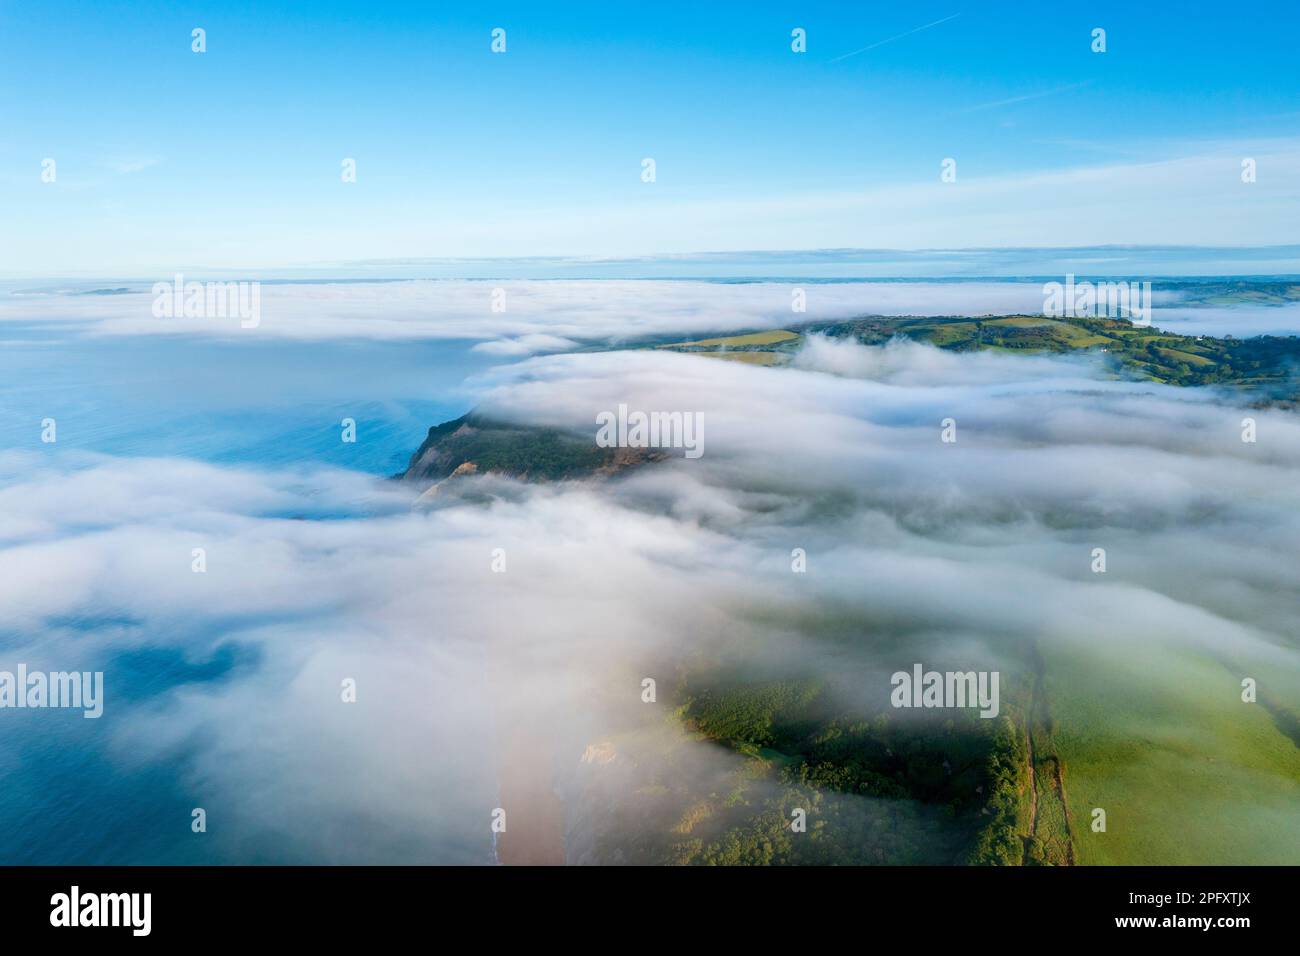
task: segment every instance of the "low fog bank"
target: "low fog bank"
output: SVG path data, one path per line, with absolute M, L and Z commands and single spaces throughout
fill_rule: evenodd
M 68 730 L 68 745 L 98 747 L 123 771 L 174 765 L 186 800 L 209 809 L 210 840 L 225 861 L 259 859 L 273 848 L 281 859 L 327 862 L 483 862 L 490 859 L 489 822 L 501 798 L 502 743 L 521 725 L 555 743 L 555 775 L 569 794 L 569 850 L 589 860 L 598 857 L 597 819 L 614 828 L 636 807 L 616 771 L 639 748 L 643 771 L 669 735 L 682 769 L 704 781 L 742 758 L 672 731 L 671 677 L 699 655 L 742 661 L 757 675 L 834 673 L 872 707 L 886 706 L 890 671 L 950 659 L 1015 674 L 1027 642 L 1072 648 L 1104 671 L 1127 672 L 1135 644 L 1223 660 L 1225 694 L 1236 694 L 1234 667 L 1252 667 L 1289 701 L 1300 695 L 1294 622 L 1300 609 L 1300 425 L 1293 414 L 1240 407 L 1211 392 L 1104 379 L 1089 361 L 954 354 L 907 342 L 878 349 L 814 339 L 788 369 L 764 369 L 684 354 L 640 352 L 551 355 L 508 366 L 476 382 L 485 412 L 504 419 L 595 432 L 598 413 L 618 408 L 698 414 L 703 425 L 703 456 L 671 459 L 604 483 L 538 486 L 485 478 L 490 503 L 446 495 L 429 508 L 411 508 L 413 492 L 342 471 L 256 471 L 173 460 L 67 459 L 52 465 L 18 453 L 0 456 L 0 622 L 5 662 L 106 671 L 106 716 Z M 240 661 L 208 679 L 139 687 L 127 681 L 116 662 L 141 649 L 173 653 L 190 664 L 226 660 Z M 1182 733 L 1174 716 L 1132 728 L 1134 734 Z M 642 679 L 659 677 L 660 700 L 642 703 Z M 19 759 L 23 742 L 0 744 L 0 765 Z M 1256 419 L 1258 441 L 1241 442 L 1241 419 Z M 206 572 L 193 572 L 193 548 L 205 549 Z M 793 550 L 806 553 L 806 573 L 792 572 Z M 1106 550 L 1106 573 L 1094 573 L 1095 548 Z M 344 704 L 340 685 L 351 679 L 358 699 Z
M 840 320 L 868 315 L 921 316 L 1042 315 L 1046 298 L 1042 281 L 796 281 L 715 282 L 696 280 L 512 280 L 419 279 L 369 282 L 268 282 L 258 287 L 257 316 L 155 317 L 151 285 L 129 282 L 110 294 L 70 293 L 0 295 L 0 326 L 60 328 L 73 335 L 202 335 L 245 339 L 418 341 L 465 340 L 487 355 L 507 357 L 562 352 L 587 343 L 620 343 L 649 336 L 678 335 L 687 338 L 707 333 L 773 328 L 816 320 Z M 1152 294 L 1153 324 L 1186 335 L 1300 334 L 1300 306 L 1188 307 L 1181 292 L 1160 290 L 1158 282 Z M 174 284 L 175 276 L 157 276 L 159 282 Z M 182 275 L 183 283 L 205 278 Z

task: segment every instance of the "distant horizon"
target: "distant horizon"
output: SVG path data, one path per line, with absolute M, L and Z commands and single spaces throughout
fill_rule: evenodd
M 42 274 L 0 271 L 0 282 L 153 282 L 180 273 L 193 278 L 255 278 L 265 282 L 370 282 L 454 279 L 503 279 L 753 281 L 1039 281 L 1071 273 L 1085 277 L 1191 280 L 1233 278 L 1264 280 L 1300 277 L 1300 244 L 1239 246 L 1109 244 L 1090 246 L 999 246 L 903 249 L 860 247 L 839 248 L 706 250 L 633 256 L 555 255 L 517 256 L 428 256 L 281 264 L 239 269 L 192 264 L 163 266 L 148 272 L 54 272 Z M 952 267 L 966 258 L 963 269 Z

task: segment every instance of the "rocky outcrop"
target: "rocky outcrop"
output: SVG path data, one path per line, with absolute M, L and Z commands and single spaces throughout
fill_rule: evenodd
M 426 494 L 435 493 L 445 483 L 468 476 L 500 476 L 529 481 L 551 481 L 609 477 L 631 467 L 665 457 L 654 449 L 606 448 L 596 445 L 594 433 L 583 435 L 557 429 L 500 422 L 472 413 L 432 427 L 400 479 L 426 486 Z

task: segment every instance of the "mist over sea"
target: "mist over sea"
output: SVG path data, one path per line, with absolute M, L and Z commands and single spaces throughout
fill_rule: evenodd
M 1031 435 L 1012 451 L 1057 482 L 1107 458 L 1098 483 L 1121 485 L 1134 411 L 1150 409 L 1153 430 L 1192 415 L 1203 433 L 1234 435 L 1233 413 L 1168 387 L 1094 382 L 1095 369 L 1073 359 L 966 357 L 904 349 L 883 360 L 856 347 L 777 372 L 664 353 L 567 354 L 590 345 L 647 335 L 774 327 L 790 321 L 788 282 L 503 280 L 511 306 L 501 315 L 486 306 L 495 281 L 269 285 L 260 329 L 164 326 L 149 315 L 147 285 L 108 296 L 32 283 L 0 293 L 0 665 L 105 671 L 107 701 L 102 719 L 56 710 L 0 712 L 0 862 L 21 864 L 491 862 L 486 815 L 498 794 L 493 708 L 486 705 L 484 635 L 523 633 L 556 699 L 585 699 L 570 662 L 598 659 L 609 636 L 652 647 L 745 599 L 750 574 L 782 583 L 791 528 L 827 551 L 852 548 L 845 527 L 958 574 L 961 549 L 1027 520 L 1002 560 L 1060 571 L 1056 526 L 1076 503 L 1050 482 L 1004 490 L 1000 460 L 986 459 L 960 486 L 972 505 L 946 514 L 968 541 L 924 542 L 923 515 L 895 527 L 884 521 L 921 478 L 939 474 L 918 437 L 952 408 L 976 430 Z M 711 422 L 704 471 L 645 474 L 613 503 L 585 490 L 530 490 L 487 507 L 412 513 L 410 492 L 391 483 L 432 425 L 461 415 L 486 397 L 518 417 L 582 423 L 629 387 L 650 402 L 676 400 L 678 382 Z M 1226 458 L 1225 473 L 1259 499 L 1248 513 L 1238 499 L 1177 503 L 1202 472 L 1202 448 L 1165 429 L 1166 456 L 1145 467 L 1172 475 L 1163 495 L 1144 485 L 1126 507 L 1181 546 L 1196 527 L 1186 515 L 1218 507 L 1228 540 L 1248 538 L 1287 497 L 1258 476 L 1294 467 L 1287 446 L 1263 465 Z M 808 316 L 1039 311 L 1040 282 L 834 283 L 816 286 Z M 1154 324 L 1197 334 L 1297 329 L 1297 311 L 1286 308 L 1157 310 Z M 507 599 L 474 576 L 493 545 L 507 541 L 519 575 L 535 571 L 541 583 Z M 1290 608 L 1286 594 L 1240 611 L 1239 640 L 1280 654 L 1267 635 Z M 867 501 L 850 522 L 801 511 L 807 481 L 826 499 L 859 494 Z M 1152 585 L 1194 605 L 1153 544 L 1144 566 Z M 1055 403 L 1059 435 L 1044 434 L 1014 397 Z M 849 555 L 822 588 L 865 601 Z M 1049 461 L 1053 447 L 1111 435 L 1095 455 Z M 987 584 L 966 581 L 976 613 L 952 597 L 954 621 L 979 617 Z M 551 549 L 578 562 L 583 588 L 559 579 Z M 1104 499 L 1078 520 L 1089 535 L 1115 512 Z M 359 681 L 355 708 L 338 705 L 339 674 Z M 678 595 L 681 620 L 658 621 L 663 595 Z M 717 569 L 719 552 L 736 561 L 751 548 L 755 564 Z M 1227 593 L 1207 612 L 1233 618 L 1235 596 Z M 191 548 L 207 549 L 208 572 L 191 573 Z M 208 833 L 191 833 L 192 808 L 207 810 Z M 45 418 L 57 420 L 57 443 L 40 442 Z M 357 442 L 340 440 L 343 418 L 356 421 Z M 881 600 L 907 604 L 901 580 Z M 950 622 L 931 607 L 935 635 Z M 1178 639 L 1201 625 L 1191 611 Z
M 144 460 L 142 468 L 164 474 L 178 460 L 251 468 L 347 469 L 382 479 L 402 470 L 430 425 L 465 413 L 471 398 L 460 388 L 464 378 L 501 361 L 471 351 L 469 342 L 267 341 L 180 336 L 88 336 L 60 325 L 7 323 L 0 332 L 0 488 L 30 479 L 39 468 L 65 474 L 102 459 Z M 92 658 L 108 672 L 108 710 L 101 720 L 84 720 L 79 711 L 7 711 L 0 746 L 0 860 L 12 864 L 111 864 L 232 862 L 321 862 L 320 854 L 270 840 L 234 847 L 222 834 L 222 807 L 195 798 L 176 773 L 184 747 L 163 762 L 138 764 L 113 748 L 112 729 L 128 711 L 146 711 L 170 694 L 220 693 L 223 684 L 260 665 L 257 651 L 223 637 L 210 623 L 195 628 L 186 647 L 160 647 L 147 635 L 104 662 L 93 648 L 106 636 L 141 629 L 141 622 L 79 598 L 69 610 L 46 619 L 44 632 L 15 633 L 11 625 L 22 609 L 6 607 L 9 627 L 0 627 L 0 668 L 41 655 L 42 637 L 65 638 L 90 654 L 52 655 L 51 667 L 78 667 Z M 315 509 L 309 489 L 300 499 L 268 508 L 267 517 L 344 521 L 391 510 L 365 479 Z M 420 848 L 419 833 L 394 841 L 359 821 L 342 846 L 361 844 L 370 859 L 410 859 Z M 195 805 L 212 814 L 211 840 L 193 836 L 188 820 Z M 57 443 L 40 444 L 40 422 L 50 416 L 57 421 Z M 340 438 L 343 417 L 355 419 L 359 441 L 346 445 Z M 89 486 L 78 504 L 95 510 L 95 496 L 109 489 Z M 128 564 L 134 556 L 120 552 L 105 555 L 108 563 Z M 12 543 L 13 525 L 0 534 L 0 547 Z M 145 580 L 141 584 L 161 592 L 167 582 Z M 187 624 L 182 611 L 170 637 Z
M 91 451 L 115 455 L 192 458 L 206 462 L 266 465 L 323 464 L 381 474 L 400 472 L 430 425 L 466 412 L 470 398 L 460 387 L 465 378 L 500 361 L 471 351 L 472 341 L 376 342 L 363 339 L 315 341 L 265 341 L 254 337 L 126 336 L 86 336 L 75 329 L 11 323 L 0 327 L 4 342 L 0 388 L 0 448 L 31 448 L 33 429 L 46 416 L 58 420 L 59 440 L 48 452 Z M 353 417 L 361 439 L 351 445 L 340 442 L 341 420 Z

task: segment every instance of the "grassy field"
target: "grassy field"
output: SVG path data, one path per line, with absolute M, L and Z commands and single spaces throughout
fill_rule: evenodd
M 1259 401 L 1292 404 L 1300 400 L 1300 337 L 1215 338 L 1210 336 L 1184 336 L 1116 318 L 1058 319 L 1026 314 L 996 317 L 869 317 L 833 322 L 812 322 L 789 329 L 775 329 L 680 342 L 644 342 L 640 347 L 675 350 L 765 366 L 782 365 L 801 347 L 803 335 L 817 333 L 836 338 L 851 338 L 868 345 L 881 345 L 900 336 L 952 351 L 986 350 L 1023 354 L 1092 351 L 1105 355 L 1107 363 L 1124 374 L 1182 386 L 1228 385 L 1257 394 Z
M 1054 340 L 1059 341 L 1071 348 L 1088 348 L 1107 344 L 1112 340 L 1107 336 L 1099 334 L 1082 325 L 1072 322 L 1041 317 L 1023 316 L 1013 316 L 997 319 L 986 320 L 980 323 L 981 329 L 987 327 L 994 330 L 1009 329 L 1037 329 L 1049 334 Z
M 785 353 L 765 351 L 703 351 L 696 354 L 706 357 L 752 365 L 763 366 L 774 366 L 782 363 L 785 359 Z
M 673 349 L 697 348 L 701 349 L 742 348 L 756 346 L 773 345 L 799 338 L 797 333 L 782 329 L 778 329 L 738 335 L 659 345 L 658 348 Z
M 1181 289 L 1181 303 L 1216 306 L 1233 306 L 1245 304 L 1262 305 L 1281 305 L 1300 300 L 1300 286 L 1288 280 L 1223 279 L 1219 280 L 1199 280 L 1186 283 Z
M 1300 752 L 1263 704 L 1241 702 L 1240 675 L 1203 651 L 1135 643 L 1126 643 L 1120 658 L 1113 649 L 1045 649 L 1046 685 L 1051 702 L 1055 747 L 1062 758 L 1078 864 L 1300 864 Z M 1106 810 L 1106 832 L 1092 831 L 1093 808 Z

